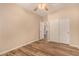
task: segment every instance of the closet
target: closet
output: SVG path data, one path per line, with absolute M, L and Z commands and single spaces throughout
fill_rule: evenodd
M 47 40 L 52 41 L 62 43 L 69 44 L 70 37 L 70 33 L 69 22 L 69 18 L 65 17 L 62 17 L 58 18 L 53 20 L 53 19 L 48 20 L 48 26 L 49 24 L 48 29 L 49 27 L 48 33 L 49 39 Z

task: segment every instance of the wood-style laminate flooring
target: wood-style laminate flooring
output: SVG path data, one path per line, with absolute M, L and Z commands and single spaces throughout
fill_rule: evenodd
M 38 41 L 37 41 L 22 47 L 9 52 L 2 55 L 0 56 L 79 56 L 79 49 L 78 49 L 74 47 L 72 47 L 68 45 L 60 43 L 50 42 L 44 40 L 40 40 Z

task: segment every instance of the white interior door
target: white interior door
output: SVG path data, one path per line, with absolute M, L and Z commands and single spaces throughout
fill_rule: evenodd
M 49 21 L 49 25 L 50 23 L 49 28 L 49 32 L 48 30 L 49 34 L 49 40 L 51 41 L 58 42 L 62 43 L 69 44 L 69 39 L 70 41 L 69 34 L 69 19 L 65 18 L 61 18 L 63 19 L 57 19 Z
M 50 20 L 49 23 L 49 32 L 48 30 L 49 34 L 49 39 L 50 41 L 59 42 L 59 32 L 58 21 L 60 20 L 56 19 L 54 20 Z
M 69 44 L 69 39 L 70 41 L 69 34 L 70 34 L 69 29 L 70 29 L 69 26 L 69 19 L 67 18 L 63 18 L 59 20 L 59 28 L 60 40 L 61 43 Z

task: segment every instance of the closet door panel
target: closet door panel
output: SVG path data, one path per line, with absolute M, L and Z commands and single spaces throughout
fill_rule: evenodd
M 55 20 L 50 21 L 50 40 L 55 42 L 59 42 L 59 29 L 58 24 L 59 26 L 58 21 L 60 20 L 57 19 Z

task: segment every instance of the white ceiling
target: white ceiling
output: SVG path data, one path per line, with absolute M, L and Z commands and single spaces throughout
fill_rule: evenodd
M 34 10 L 38 5 L 38 3 L 18 3 L 17 5 L 21 6 L 30 11 L 38 15 L 42 16 L 47 15 L 47 12 L 39 10 L 35 11 Z
M 50 13 L 58 10 L 64 8 L 62 7 L 69 5 L 67 6 L 72 5 L 79 5 L 79 4 L 69 4 L 57 3 L 50 3 L 46 4 L 48 5 L 48 12 L 37 10 L 39 11 L 35 11 L 33 10 L 37 7 L 38 3 L 17 3 L 17 5 L 21 6 L 30 11 L 38 15 L 43 16 L 47 15 L 47 13 Z

